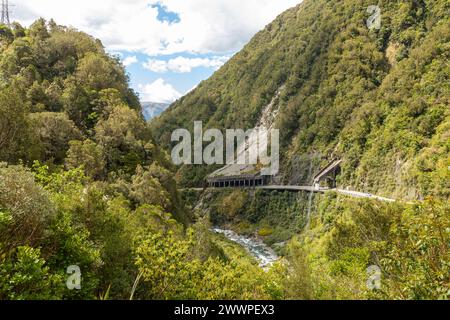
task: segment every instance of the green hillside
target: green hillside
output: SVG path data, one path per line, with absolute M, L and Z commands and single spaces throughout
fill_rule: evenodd
M 450 299 L 450 213 L 449 202 L 450 95 L 449 80 L 450 28 L 449 1 L 379 1 L 382 18 L 381 30 L 369 30 L 366 25 L 370 1 L 354 0 L 337 1 L 308 0 L 284 13 L 257 35 L 219 71 L 148 124 L 137 96 L 129 86 L 129 79 L 120 60 L 106 52 L 101 42 L 85 33 L 40 19 L 26 29 L 15 22 L 11 28 L 0 24 L 0 300 L 129 300 L 164 300 L 377 299 Z M 338 185 L 399 199 L 395 202 L 353 197 L 330 190 L 323 194 L 246 189 L 194 189 L 218 166 L 174 166 L 169 159 L 170 139 L 173 129 L 192 128 L 194 121 L 204 120 L 204 128 L 253 128 L 262 117 L 271 119 L 282 135 L 282 184 L 310 183 L 312 173 L 334 159 L 343 159 Z M 255 256 L 223 235 L 212 231 L 216 226 L 254 239 L 258 247 L 271 246 L 280 258 L 264 270 Z M 80 268 L 80 288 L 71 280 L 73 267 Z M 382 275 L 379 289 L 370 272 L 373 268 Z
M 366 10 L 374 1 L 348 0 L 344 1 L 306 0 L 301 4 L 285 12 L 252 39 L 248 45 L 210 78 L 177 102 L 159 118 L 152 122 L 153 132 L 157 140 L 166 146 L 170 146 L 170 133 L 177 128 L 192 128 L 194 121 L 203 121 L 208 128 L 253 128 L 268 105 L 272 104 L 271 112 L 278 110 L 274 123 L 281 133 L 282 173 L 284 182 L 294 184 L 302 182 L 296 177 L 305 175 L 297 161 L 308 154 L 322 154 L 322 166 L 334 158 L 344 159 L 339 185 L 387 196 L 408 199 L 421 199 L 429 195 L 448 198 L 449 190 L 450 81 L 449 56 L 449 2 L 444 0 L 380 1 L 382 21 L 380 30 L 368 29 L 366 22 L 370 15 Z M 188 185 L 200 184 L 204 177 L 213 168 L 187 167 L 180 169 L 179 182 Z

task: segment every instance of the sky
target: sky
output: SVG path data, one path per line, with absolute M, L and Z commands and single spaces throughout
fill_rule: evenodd
M 192 90 L 203 80 L 207 79 L 250 40 L 252 36 L 285 10 L 298 4 L 302 0 L 100 0 L 12 0 L 12 20 L 28 26 L 39 17 L 47 19 L 53 18 L 58 24 L 75 27 L 100 39 L 109 53 L 120 56 L 129 74 L 131 85 L 139 94 L 142 101 L 147 102 L 170 103 Z

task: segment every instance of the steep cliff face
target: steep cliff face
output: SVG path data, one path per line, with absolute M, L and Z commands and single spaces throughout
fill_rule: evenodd
M 340 185 L 391 196 L 414 198 L 432 195 L 448 197 L 449 131 L 449 37 L 449 2 L 444 0 L 385 1 L 380 4 L 381 28 L 368 29 L 367 20 L 376 13 L 366 11 L 373 1 L 349 0 L 342 1 L 306 0 L 301 4 L 285 12 L 252 39 L 248 45 L 210 78 L 176 103 L 152 124 L 155 137 L 169 147 L 171 131 L 176 128 L 192 128 L 194 120 L 203 121 L 206 127 L 223 128 L 251 128 L 257 125 L 268 106 L 273 110 L 275 125 L 281 132 L 283 172 L 285 182 L 299 183 L 295 177 L 308 175 L 298 171 L 310 169 L 300 161 L 310 154 L 321 155 L 322 165 L 333 158 L 343 159 L 343 169 L 338 181 Z M 182 168 L 180 177 L 192 175 L 192 170 L 196 170 L 196 176 L 209 172 L 208 168 Z

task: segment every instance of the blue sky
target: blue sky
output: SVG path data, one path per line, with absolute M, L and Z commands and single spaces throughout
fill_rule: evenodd
M 73 27 L 86 32 L 101 40 L 109 53 L 120 55 L 130 76 L 131 86 L 140 94 L 142 101 L 171 103 L 194 88 L 200 82 L 208 78 L 234 54 L 238 51 L 250 40 L 252 36 L 285 10 L 301 2 L 301 0 L 129 0 L 104 0 L 100 1 L 84 0 L 14 0 L 15 5 L 12 19 L 27 26 L 40 17 L 47 19 L 53 18 L 57 23 Z

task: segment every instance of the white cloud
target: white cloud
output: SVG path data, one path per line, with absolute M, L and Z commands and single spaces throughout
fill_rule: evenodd
M 138 60 L 136 56 L 130 56 L 126 58 L 123 61 L 123 65 L 125 66 L 129 66 L 138 62 Z
M 200 84 L 197 84 L 195 85 L 190 89 L 186 92 L 186 95 L 191 92 L 195 90 L 198 86 Z
M 150 59 L 145 63 L 143 64 L 144 68 L 157 73 L 164 73 L 169 71 L 176 73 L 187 73 L 191 72 L 195 68 L 202 67 L 211 68 L 215 70 L 219 69 L 225 62 L 229 60 L 229 56 L 216 57 L 208 58 L 188 58 L 180 56 L 178 57 L 167 61 L 161 60 Z
M 159 103 L 171 103 L 178 99 L 182 96 L 170 83 L 166 83 L 164 79 L 160 78 L 150 84 L 144 85 L 139 85 L 139 90 L 141 94 L 141 101 Z
M 37 18 L 42 16 L 47 19 L 54 18 L 57 23 L 73 26 L 89 33 L 102 40 L 109 50 L 137 51 L 151 55 L 180 53 L 185 51 L 198 53 L 217 52 L 231 52 L 239 50 L 253 35 L 286 9 L 299 3 L 301 0 L 148 0 L 104 0 L 100 1 L 84 0 L 73 1 L 69 0 L 15 0 L 15 8 L 13 18 L 27 25 Z M 150 5 L 158 3 L 179 16 L 181 22 L 175 23 L 170 23 L 158 20 L 158 9 Z

